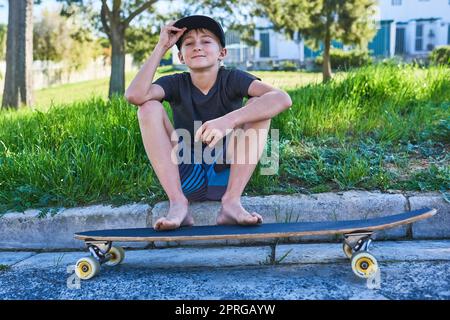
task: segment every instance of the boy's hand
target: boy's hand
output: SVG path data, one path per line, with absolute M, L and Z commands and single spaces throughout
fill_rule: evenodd
M 171 48 L 174 45 L 187 29 L 186 27 L 182 28 L 182 29 L 174 27 L 173 25 L 176 21 L 173 21 L 161 29 L 160 36 L 157 46 L 159 46 L 167 50 Z
M 205 143 L 211 148 L 227 134 L 233 129 L 233 124 L 231 120 L 225 116 L 224 116 L 205 122 L 197 131 L 194 138 L 194 142 L 201 140 Z

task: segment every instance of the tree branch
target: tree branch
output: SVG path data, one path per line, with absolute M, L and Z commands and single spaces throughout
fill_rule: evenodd
M 138 15 L 150 7 L 158 1 L 156 0 L 152 0 L 150 1 L 145 3 L 140 7 L 133 12 L 125 19 L 123 23 L 126 28 L 132 20 Z
M 113 11 L 112 9 L 113 17 L 117 20 L 115 21 L 120 21 L 120 14 L 121 4 L 122 6 L 121 0 L 114 0 L 113 3 Z
M 101 21 L 104 29 L 109 38 L 111 38 L 110 29 L 108 25 L 108 19 L 111 23 L 111 13 L 106 2 L 106 0 L 102 0 L 101 15 Z
M 112 15 L 111 11 L 108 6 L 107 1 L 108 0 L 101 0 L 102 2 L 102 10 L 105 10 L 106 17 L 111 21 L 112 19 Z

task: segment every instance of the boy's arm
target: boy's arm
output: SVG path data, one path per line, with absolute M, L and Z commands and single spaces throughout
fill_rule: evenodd
M 140 105 L 149 100 L 157 100 L 161 101 L 164 97 L 165 93 L 162 87 L 156 84 L 152 84 L 156 70 L 163 56 L 178 40 L 187 28 L 178 29 L 180 28 L 173 27 L 174 22 L 173 22 L 162 28 L 159 41 L 148 60 L 144 64 L 130 84 L 125 93 L 125 97 L 131 104 Z
M 248 91 L 248 95 L 254 98 L 244 107 L 224 115 L 231 121 L 233 128 L 238 127 L 245 123 L 259 121 L 273 118 L 278 114 L 287 109 L 292 105 L 291 97 L 284 91 L 280 90 L 258 80 L 254 80 L 249 87 Z
M 196 132 L 194 140 L 196 141 L 201 140 L 206 143 L 212 148 L 222 138 L 227 134 L 227 130 L 233 129 L 240 126 L 245 123 L 264 120 L 272 118 L 281 112 L 289 108 L 292 104 L 290 96 L 284 91 L 275 88 L 258 80 L 254 80 L 250 85 L 248 91 L 248 95 L 254 98 L 250 101 L 246 106 L 231 112 L 219 118 L 205 122 Z
M 135 105 L 141 105 L 145 102 L 149 100 L 162 100 L 165 94 L 163 89 L 160 85 L 152 84 L 155 72 L 161 60 L 165 53 L 165 51 L 163 48 L 156 46 L 151 55 L 141 68 L 127 89 L 125 93 L 125 97 L 127 101 Z

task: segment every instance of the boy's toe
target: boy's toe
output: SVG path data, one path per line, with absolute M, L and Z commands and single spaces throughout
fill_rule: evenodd
M 253 212 L 250 214 L 258 220 L 255 222 L 259 223 L 262 223 L 263 221 L 263 220 L 262 216 L 255 212 Z

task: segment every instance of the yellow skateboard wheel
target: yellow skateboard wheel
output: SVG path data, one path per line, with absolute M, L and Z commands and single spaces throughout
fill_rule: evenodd
M 125 252 L 123 248 L 119 247 L 111 247 L 111 248 L 108 253 L 111 254 L 111 259 L 105 263 L 106 265 L 111 266 L 115 266 L 119 264 L 124 260 L 125 256 Z
M 374 256 L 366 251 L 361 251 L 354 254 L 351 259 L 351 263 L 352 269 L 356 276 L 366 279 L 374 277 L 378 270 L 378 263 Z
M 78 260 L 76 264 L 75 272 L 78 277 L 83 280 L 87 280 L 90 279 L 96 275 L 100 272 L 100 264 L 95 258 L 91 257 L 86 257 Z

